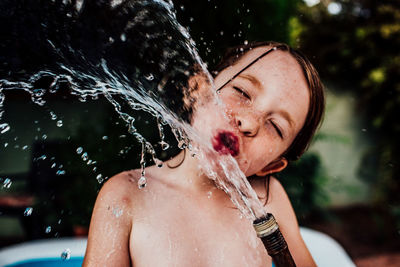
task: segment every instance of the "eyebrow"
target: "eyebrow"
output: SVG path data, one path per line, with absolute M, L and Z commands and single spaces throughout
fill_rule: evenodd
M 242 74 L 238 76 L 237 77 L 245 79 L 249 81 L 256 87 L 260 89 L 262 88 L 261 82 L 255 77 L 249 74 Z
M 279 110 L 277 113 L 281 115 L 286 121 L 287 119 L 287 121 L 292 129 L 294 128 L 294 122 L 290 115 L 287 111 L 283 110 Z

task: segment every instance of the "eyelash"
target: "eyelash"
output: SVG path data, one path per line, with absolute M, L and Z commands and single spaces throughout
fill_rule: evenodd
M 249 99 L 250 99 L 250 97 L 245 91 L 240 88 L 236 86 L 233 86 L 234 90 L 235 90 L 246 98 Z
M 280 129 L 276 124 L 276 123 L 271 120 L 270 121 L 271 125 L 273 126 L 276 132 L 279 136 L 282 140 L 283 139 L 283 135 L 281 130 Z M 236 86 L 233 86 L 234 91 L 235 90 L 246 98 L 250 100 L 250 96 L 243 90 L 240 88 Z
M 280 129 L 276 124 L 277 123 L 274 123 L 271 119 L 270 122 L 274 128 L 281 139 L 283 139 L 283 135 L 281 130 Z

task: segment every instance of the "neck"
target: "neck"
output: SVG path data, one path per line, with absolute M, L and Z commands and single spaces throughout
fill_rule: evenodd
M 201 169 L 199 160 L 196 156 L 192 156 L 191 152 L 186 149 L 186 151 L 182 151 L 176 156 L 164 164 L 165 168 L 172 174 L 170 179 L 174 179 L 174 181 L 181 186 L 186 187 L 186 190 L 191 190 L 201 192 L 205 192 L 210 190 L 215 187 L 214 181 L 207 177 Z

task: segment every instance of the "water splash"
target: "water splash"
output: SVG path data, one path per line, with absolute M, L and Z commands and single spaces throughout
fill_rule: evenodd
M 2 187 L 8 189 L 10 188 L 12 184 L 12 180 L 10 178 L 6 178 L 3 180 L 3 184 Z
M 71 250 L 68 248 L 66 248 L 61 254 L 61 259 L 64 260 L 69 260 L 71 256 Z
M 24 212 L 24 216 L 31 216 L 33 211 L 33 208 L 31 207 L 27 207 L 29 208 L 26 208 Z
M 45 233 L 48 234 L 50 233 L 52 229 L 51 226 L 47 226 L 45 230 Z
M 136 121 L 133 114 L 139 110 L 147 112 L 156 118 L 160 139 L 159 144 L 162 150 L 168 149 L 169 145 L 165 140 L 164 125 L 170 126 L 180 149 L 188 149 L 191 155 L 198 157 L 205 172 L 221 188 L 230 196 L 233 202 L 248 218 L 252 219 L 264 213 L 261 203 L 234 159 L 229 156 L 220 157 L 213 149 L 208 141 L 187 124 L 193 110 L 193 102 L 192 93 L 186 85 L 188 78 L 195 73 L 202 73 L 206 78 L 212 87 L 212 78 L 197 52 L 194 43 L 186 29 L 177 22 L 172 1 L 155 0 L 141 1 L 78 1 L 48 2 L 49 8 L 53 12 L 47 12 L 31 25 L 22 25 L 29 30 L 36 31 L 42 39 L 35 40 L 39 51 L 45 51 L 48 57 L 36 57 L 38 68 L 22 63 L 28 59 L 21 58 L 21 63 L 11 61 L 0 65 L 0 73 L 4 74 L 0 80 L 0 135 L 10 131 L 10 125 L 2 121 L 5 92 L 9 90 L 16 90 L 29 95 L 33 103 L 44 108 L 51 96 L 64 92 L 82 102 L 104 98 L 109 102 L 126 126 L 128 131 L 141 145 L 140 165 L 141 176 L 138 182 L 138 188 L 144 188 L 147 183 L 145 170 L 147 161 L 151 159 L 158 167 L 162 166 L 162 161 L 158 159 L 153 145 L 141 135 L 135 125 Z M 77 147 L 76 152 L 88 166 L 94 164 L 82 147 Z M 56 126 L 62 127 L 64 123 L 55 112 L 49 111 L 50 118 L 56 122 Z M 13 32 L 5 40 L 13 40 L 14 36 L 24 37 Z M 65 170 L 57 170 L 57 175 L 65 175 Z M 95 20 L 88 19 L 90 14 L 97 14 Z M 2 53 L 13 52 L 11 45 L 9 50 L 3 49 Z M 212 99 L 218 99 L 215 93 L 211 91 Z M 47 159 L 45 154 L 35 160 Z M 99 182 L 103 179 L 99 174 L 96 177 Z M 48 135 L 42 134 L 42 140 L 46 139 Z M 22 26 L 16 22 L 16 29 Z M 211 157 L 219 160 L 210 161 Z M 26 12 L 31 12 L 26 6 Z M 35 56 L 34 49 L 31 54 Z

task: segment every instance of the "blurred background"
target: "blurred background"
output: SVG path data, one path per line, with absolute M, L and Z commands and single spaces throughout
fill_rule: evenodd
M 194 1 L 174 0 L 178 21 L 189 30 L 201 56 L 211 71 L 228 47 L 253 41 L 273 40 L 287 43 L 305 53 L 319 71 L 326 88 L 327 106 L 324 122 L 309 151 L 298 161 L 293 163 L 278 177 L 285 187 L 294 206 L 300 225 L 324 232 L 336 239 L 345 249 L 358 266 L 394 266 L 400 262 L 400 157 L 396 152 L 400 147 L 400 74 L 400 1 L 346 0 L 264 0 L 230 1 L 202 0 Z M 32 239 L 86 234 L 94 201 L 103 180 L 122 170 L 134 169 L 139 166 L 139 155 L 135 139 L 129 135 L 112 108 L 103 101 L 73 103 L 67 97 L 48 102 L 46 109 L 32 104 L 28 96 L 8 93 L 4 102 L 5 110 L 2 121 L 8 122 L 12 128 L 0 136 L 0 247 Z M 144 113 L 137 115 L 140 132 L 156 143 L 159 135 L 154 135 L 154 120 Z M 167 158 L 177 150 L 172 144 L 170 151 L 158 151 L 162 158 Z M 167 135 L 168 142 L 173 142 L 173 138 Z M 50 109 L 55 116 L 49 116 Z

